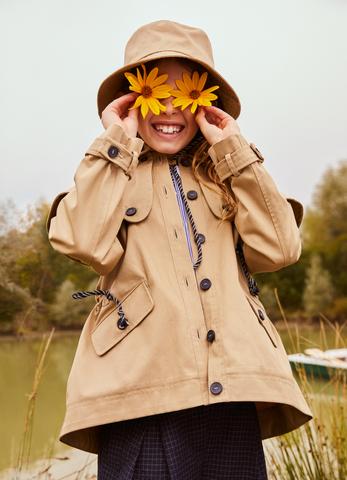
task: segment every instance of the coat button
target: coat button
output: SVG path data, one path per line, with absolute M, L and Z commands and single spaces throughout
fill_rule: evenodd
M 187 195 L 188 199 L 193 200 L 194 200 L 198 197 L 198 193 L 194 190 L 191 190 L 187 192 Z
M 258 312 L 259 317 L 262 321 L 266 319 L 265 318 L 263 311 L 259 309 Z
M 207 290 L 211 287 L 212 283 L 209 278 L 205 278 L 201 280 L 200 284 L 200 288 L 203 290 Z
M 198 235 L 200 242 L 200 243 L 204 243 L 205 241 L 205 237 L 202 233 L 198 233 L 197 237 Z
M 137 210 L 135 207 L 131 207 L 126 210 L 126 215 L 131 216 L 135 214 Z
M 186 167 L 190 166 L 190 159 L 188 158 L 183 158 L 180 162 L 183 166 L 188 166 Z
M 217 395 L 221 393 L 223 389 L 223 387 L 221 383 L 217 382 L 213 382 L 210 386 L 210 391 L 215 395 Z
M 215 339 L 215 331 L 213 330 L 209 330 L 207 333 L 207 339 L 211 344 Z
M 119 149 L 115 146 L 111 145 L 113 146 L 110 146 L 108 150 L 108 154 L 110 158 L 114 158 L 118 155 L 119 151 Z

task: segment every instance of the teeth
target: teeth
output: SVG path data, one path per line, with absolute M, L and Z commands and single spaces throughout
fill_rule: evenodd
M 161 125 L 157 124 L 159 125 L 154 125 L 154 128 L 158 131 L 162 131 L 160 132 L 172 134 L 173 133 L 177 133 L 181 131 L 183 127 L 181 126 L 173 126 Z

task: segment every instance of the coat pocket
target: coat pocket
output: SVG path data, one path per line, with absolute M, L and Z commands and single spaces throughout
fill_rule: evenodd
M 104 354 L 118 343 L 136 327 L 154 308 L 154 302 L 145 279 L 137 285 L 121 300 L 124 313 L 128 323 L 127 328 L 121 329 L 117 326 L 118 317 L 117 305 L 110 303 L 100 308 L 100 312 L 97 317 L 97 323 L 91 334 L 91 339 L 96 353 L 100 356 Z
M 246 295 L 246 297 L 254 313 L 257 318 L 259 323 L 263 328 L 274 346 L 277 348 L 277 341 L 274 327 L 267 314 L 263 306 L 259 304 L 257 300 Z

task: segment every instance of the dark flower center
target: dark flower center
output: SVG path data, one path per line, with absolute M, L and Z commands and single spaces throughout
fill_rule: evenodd
M 190 97 L 193 99 L 198 99 L 200 95 L 200 92 L 197 90 L 192 90 L 190 93 Z
M 151 97 L 152 93 L 152 91 L 151 87 L 150 87 L 146 85 L 145 85 L 142 90 L 142 93 L 143 97 L 147 98 Z

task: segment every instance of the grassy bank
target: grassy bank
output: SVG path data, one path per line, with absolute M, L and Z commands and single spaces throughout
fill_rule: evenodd
M 264 445 L 269 479 L 294 480 L 345 480 L 347 476 L 347 392 L 346 379 L 338 374 L 322 384 L 318 392 L 312 390 L 312 384 L 303 369 L 298 369 L 296 375 L 300 386 L 314 414 L 314 418 L 300 428 L 281 436 L 265 440 Z M 41 334 L 42 341 L 37 357 L 35 372 L 33 377 L 31 390 L 27 396 L 27 411 L 23 426 L 22 440 L 15 445 L 12 465 L 13 469 L 0 477 L 12 480 L 36 479 L 49 480 L 85 480 L 95 478 L 95 457 L 71 448 L 59 456 L 53 453 L 53 445 L 48 447 L 44 455 L 46 459 L 34 464 L 31 461 L 31 441 L 33 429 L 36 403 L 42 378 L 45 373 L 45 368 L 53 337 L 69 334 L 67 331 L 56 331 L 52 329 L 51 333 Z M 315 329 L 317 341 L 314 345 L 322 349 L 327 349 L 327 333 L 334 332 L 334 347 L 347 347 L 344 341 L 346 324 L 334 324 L 321 314 L 319 323 L 311 327 Z M 302 351 L 303 346 L 311 345 L 309 339 L 300 335 L 300 325 L 289 323 L 282 308 L 279 303 L 282 317 L 281 322 L 275 324 L 281 334 L 289 337 L 291 351 Z

